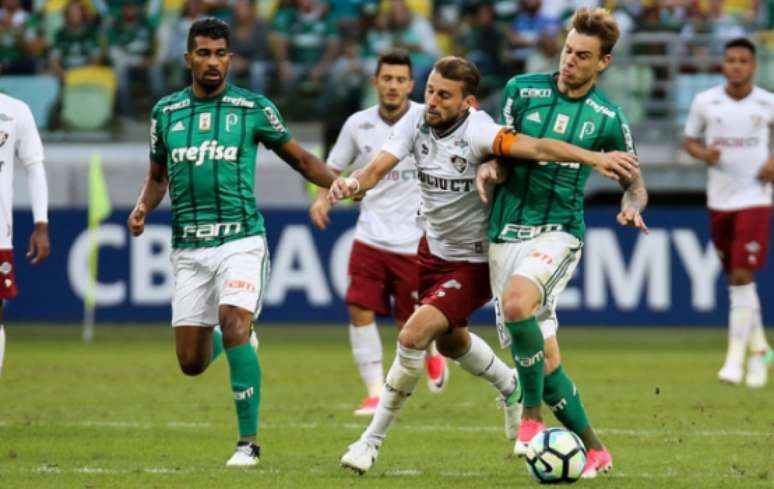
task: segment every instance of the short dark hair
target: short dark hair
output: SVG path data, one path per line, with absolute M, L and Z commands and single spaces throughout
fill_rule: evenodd
M 754 43 L 748 39 L 744 37 L 740 37 L 729 40 L 724 46 L 724 52 L 725 52 L 732 48 L 744 48 L 749 50 L 754 58 L 756 55 L 756 47 Z
M 443 77 L 451 80 L 463 82 L 463 96 L 476 95 L 481 77 L 479 70 L 473 63 L 464 58 L 453 56 L 445 56 L 435 62 L 432 69 Z
M 381 68 L 383 64 L 394 65 L 404 65 L 408 67 L 409 71 L 409 77 L 413 79 L 412 64 L 411 59 L 408 52 L 406 50 L 399 48 L 391 48 L 379 56 L 375 72 L 375 76 L 378 76 Z
M 226 46 L 230 48 L 230 29 L 227 23 L 219 19 L 212 17 L 208 17 L 203 19 L 197 20 L 190 27 L 187 40 L 187 49 L 190 53 L 195 47 L 195 37 L 207 37 L 214 40 L 221 39 L 225 39 Z

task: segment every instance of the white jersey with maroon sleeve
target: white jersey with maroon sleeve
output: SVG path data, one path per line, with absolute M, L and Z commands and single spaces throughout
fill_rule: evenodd
M 423 109 L 406 116 L 396 125 L 382 149 L 399 158 L 414 153 L 422 197 L 420 217 L 424 225 L 430 251 L 433 255 L 449 261 L 486 262 L 488 249 L 487 233 L 488 225 L 488 209 L 481 201 L 475 187 L 475 179 L 478 166 L 490 156 L 492 145 L 502 127 L 494 122 L 485 112 L 470 110 L 465 117 L 441 136 L 426 124 Z
M 757 87 L 744 99 L 738 100 L 731 98 L 726 92 L 724 86 L 717 86 L 698 94 L 692 103 L 685 129 L 685 136 L 703 140 L 707 147 L 716 147 L 720 152 L 719 164 L 708 169 L 707 203 L 710 209 L 725 211 L 772 205 L 772 185 L 758 180 L 756 176 L 770 155 L 769 132 L 774 121 L 774 94 Z
M 417 220 L 417 213 L 419 206 L 419 188 L 416 181 L 416 169 L 413 155 L 408 155 L 372 189 L 369 190 L 360 204 L 360 211 L 354 238 L 369 245 L 395 253 L 408 254 L 416 254 L 418 242 L 423 232 Z M 356 169 L 365 166 L 378 152 L 388 137 L 393 126 L 381 117 L 377 105 L 351 115 L 345 123 L 327 159 L 327 165 L 339 172 L 349 168 Z M 422 111 L 422 105 L 410 102 L 410 106 L 403 118 L 409 117 L 412 112 Z
M 12 249 L 12 216 L 14 163 L 17 161 L 24 165 L 28 165 L 42 162 L 44 157 L 42 144 L 29 107 L 24 102 L 0 93 L 0 249 Z

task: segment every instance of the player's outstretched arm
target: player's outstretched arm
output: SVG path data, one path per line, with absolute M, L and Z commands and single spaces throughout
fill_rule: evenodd
M 274 148 L 276 154 L 295 170 L 305 177 L 304 178 L 320 187 L 328 188 L 337 177 L 325 164 L 322 160 L 309 152 L 299 145 L 295 138 L 292 138 L 281 146 Z
M 160 204 L 166 192 L 168 184 L 168 177 L 166 165 L 151 160 L 149 172 L 146 177 L 136 204 L 129 216 L 127 221 L 127 225 L 130 231 L 133 236 L 139 236 L 144 230 L 145 219 L 147 215 Z
M 318 187 L 315 200 L 309 209 L 310 219 L 315 226 L 321 230 L 325 230 L 330 221 L 329 214 L 332 205 L 328 201 L 328 192 L 329 194 L 328 188 Z M 340 172 L 329 167 L 329 168 L 336 176 L 340 175 Z
M 625 191 L 621 203 L 621 210 L 617 216 L 617 220 L 619 224 L 636 228 L 648 235 L 649 230 L 641 214 L 644 212 L 648 202 L 648 194 L 642 174 L 638 173 L 631 180 L 622 179 L 620 182 Z
M 390 171 L 398 164 L 400 160 L 389 152 L 382 150 L 363 168 L 355 172 L 352 176 L 343 178 L 339 176 L 331 186 L 328 195 L 328 201 L 332 204 L 356 194 L 365 192 L 373 187 Z
M 590 151 L 568 143 L 548 138 L 534 138 L 521 134 L 517 134 L 504 128 L 497 135 L 492 146 L 494 155 L 542 161 L 577 162 L 591 166 L 605 177 L 615 180 L 623 179 L 630 179 L 639 172 L 639 166 L 636 156 L 627 152 L 617 151 L 603 153 Z

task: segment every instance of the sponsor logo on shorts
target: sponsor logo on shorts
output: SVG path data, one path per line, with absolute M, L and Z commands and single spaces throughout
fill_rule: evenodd
M 553 263 L 553 258 L 547 254 L 539 251 L 538 250 L 534 250 L 529 253 L 529 256 L 537 259 L 549 265 Z
M 756 241 L 751 241 L 745 244 L 745 250 L 749 253 L 757 253 L 760 251 L 761 247 L 760 243 Z
M 254 389 L 253 387 L 249 387 L 248 389 L 241 391 L 237 391 L 233 392 L 235 400 L 239 401 L 247 399 L 253 397 L 254 393 Z
M 246 281 L 240 280 L 229 280 L 225 282 L 225 288 L 237 289 L 241 289 L 252 293 L 256 292 L 257 288 L 256 288 L 255 284 Z
M 11 263 L 9 262 L 3 262 L 0 266 L 0 273 L 7 275 L 11 272 L 13 268 Z
M 197 225 L 189 225 L 183 226 L 183 239 L 212 239 L 237 234 L 242 231 L 242 224 L 238 222 L 231 222 L 229 223 L 217 223 Z
M 458 281 L 454 279 L 451 279 L 442 284 L 442 287 L 448 289 L 458 289 L 458 290 L 462 289 L 462 284 Z

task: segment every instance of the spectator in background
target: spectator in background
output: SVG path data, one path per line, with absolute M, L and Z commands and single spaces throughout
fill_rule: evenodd
M 510 44 L 512 48 L 511 53 L 511 58 L 516 64 L 515 68 L 517 72 L 524 71 L 528 57 L 533 55 L 542 38 L 549 37 L 557 37 L 561 30 L 560 17 L 552 15 L 547 15 L 542 12 L 542 0 L 523 0 L 519 11 L 511 26 Z
M 236 0 L 233 6 L 231 28 L 231 51 L 233 55 L 229 75 L 230 79 L 239 78 L 248 78 L 251 91 L 261 94 L 265 94 L 270 52 L 269 41 L 269 27 L 265 22 L 257 18 L 255 7 L 251 0 Z
M 119 113 L 127 116 L 132 115 L 132 99 L 131 90 L 132 76 L 139 74 L 147 75 L 154 100 L 161 97 L 164 89 L 161 70 L 155 59 L 155 28 L 148 20 L 141 9 L 142 1 L 132 0 L 123 0 L 119 16 L 112 24 L 108 32 L 110 60 L 116 74 L 118 85 L 118 103 Z
M 162 27 L 159 32 L 159 56 L 164 76 L 163 80 L 167 85 L 162 93 L 165 93 L 173 89 L 179 89 L 189 83 L 188 76 L 188 71 L 184 63 L 184 55 L 187 49 L 186 40 L 191 25 L 197 20 L 205 17 L 205 6 L 202 0 L 186 0 L 183 5 L 180 18 L 172 23 Z
M 388 13 L 389 25 L 392 41 L 392 47 L 401 48 L 409 52 L 415 75 L 415 84 L 412 98 L 416 100 L 422 99 L 425 83 L 434 63 L 439 55 L 439 52 L 435 37 L 435 33 L 432 26 L 428 20 L 410 10 L 405 0 L 391 0 Z
M 454 54 L 466 58 L 477 66 L 482 76 L 484 86 L 488 85 L 487 79 L 505 72 L 505 51 L 508 39 L 506 34 L 496 22 L 494 7 L 488 3 L 480 3 L 472 6 L 461 29 L 460 35 L 456 41 L 459 51 Z
M 22 8 L 21 0 L 2 0 L 0 11 L 0 68 L 3 74 L 33 74 L 36 68 L 34 59 L 30 54 L 27 32 L 29 20 L 29 13 Z
M 283 91 L 295 91 L 297 82 L 303 78 L 307 82 L 297 88 L 305 92 L 319 92 L 338 50 L 338 39 L 334 24 L 328 18 L 326 6 L 319 0 L 296 0 L 292 5 L 279 9 L 274 18 L 274 31 L 271 37 L 272 46 Z
M 56 32 L 54 43 L 49 52 L 49 70 L 62 79 L 66 70 L 77 67 L 100 63 L 102 54 L 96 29 L 90 24 L 84 5 L 77 0 L 71 0 L 65 7 L 64 13 L 65 25 Z

